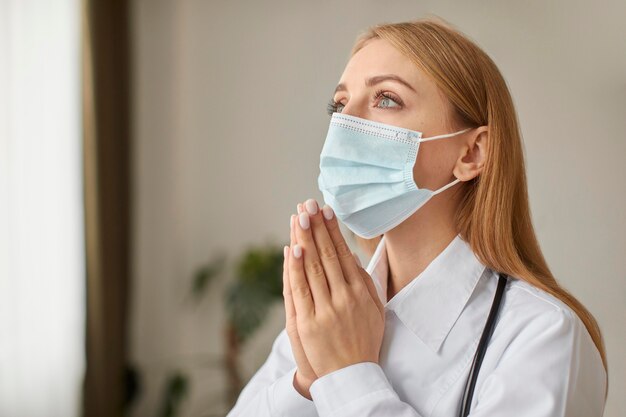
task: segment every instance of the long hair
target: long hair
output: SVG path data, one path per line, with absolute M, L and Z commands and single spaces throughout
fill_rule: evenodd
M 480 261 L 489 268 L 523 280 L 565 302 L 581 319 L 600 353 L 607 376 L 608 388 L 608 373 L 604 343 L 598 323 L 584 305 L 558 283 L 548 267 L 538 243 L 531 220 L 522 141 L 514 105 L 505 81 L 494 62 L 480 47 L 442 19 L 425 18 L 408 22 L 374 25 L 358 36 L 349 56 L 355 55 L 370 39 L 380 38 L 389 42 L 433 79 L 453 106 L 455 120 L 466 126 L 488 126 L 489 143 L 484 168 L 480 175 L 466 183 L 456 219 L 457 231 L 470 246 Z M 363 247 L 374 247 L 380 237 L 360 243 Z

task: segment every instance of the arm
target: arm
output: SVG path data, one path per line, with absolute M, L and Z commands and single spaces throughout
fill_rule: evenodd
M 229 412 L 226 417 L 287 417 L 291 416 L 306 417 L 317 417 L 317 412 L 312 401 L 304 397 L 294 388 L 293 381 L 297 367 L 294 360 L 289 340 L 285 328 L 278 335 L 273 343 L 271 351 L 267 359 L 242 390 L 235 405 Z
M 342 416 L 343 417 L 423 417 L 412 406 L 400 400 L 380 366 L 374 362 L 360 362 L 334 371 L 315 380 L 310 387 L 310 392 L 320 417 Z

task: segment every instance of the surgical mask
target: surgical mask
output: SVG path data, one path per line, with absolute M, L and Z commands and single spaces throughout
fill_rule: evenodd
M 413 178 L 413 169 L 421 143 L 427 141 L 451 137 L 470 130 L 469 128 L 453 133 L 424 138 L 420 132 L 336 112 L 332 115 L 326 139 L 320 157 L 318 185 L 325 201 L 334 211 L 338 219 L 357 235 L 369 239 L 389 231 L 414 213 L 433 196 L 458 183 L 458 178 L 435 191 L 424 188 L 418 188 Z

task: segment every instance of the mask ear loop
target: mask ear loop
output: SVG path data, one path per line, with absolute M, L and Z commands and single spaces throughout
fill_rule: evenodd
M 444 191 L 449 188 L 455 185 L 461 181 L 460 179 L 456 178 L 455 180 L 433 192 L 432 194 L 433 196 L 439 193 Z
M 426 138 L 421 138 L 420 137 L 419 142 L 423 142 L 432 140 L 441 139 L 457 135 L 463 133 L 472 129 L 473 128 L 467 128 L 453 133 L 452 133 L 435 136 Z
M 467 128 L 456 132 L 440 135 L 427 138 L 420 138 L 418 142 L 423 142 L 433 140 L 441 139 L 457 135 L 463 133 L 472 129 L 473 128 Z M 456 178 L 455 180 L 433 192 L 432 194 L 433 196 L 442 192 L 451 187 L 455 185 L 461 181 L 460 179 Z

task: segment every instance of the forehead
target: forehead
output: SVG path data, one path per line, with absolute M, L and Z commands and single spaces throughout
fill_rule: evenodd
M 423 90 L 424 84 L 429 82 L 425 74 L 410 60 L 406 57 L 397 49 L 387 41 L 383 39 L 372 39 L 349 60 L 340 79 L 340 83 L 344 83 L 350 88 L 357 85 L 362 86 L 365 79 L 374 76 L 384 74 L 394 74 L 399 76 L 405 80 L 417 90 Z

